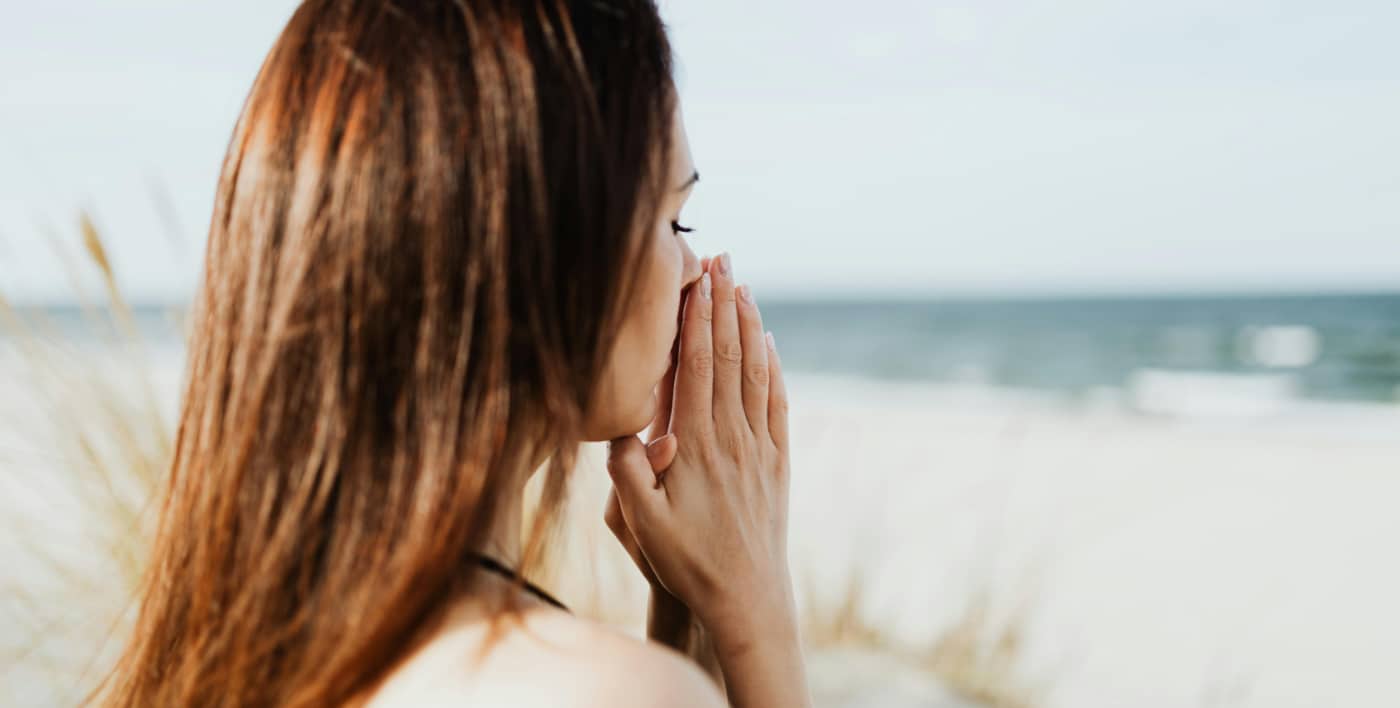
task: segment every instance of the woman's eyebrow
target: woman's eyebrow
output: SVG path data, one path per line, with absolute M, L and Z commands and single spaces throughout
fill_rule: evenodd
M 695 183 L 699 181 L 699 175 L 698 171 L 693 171 L 692 175 L 676 190 L 678 191 L 683 191 Z

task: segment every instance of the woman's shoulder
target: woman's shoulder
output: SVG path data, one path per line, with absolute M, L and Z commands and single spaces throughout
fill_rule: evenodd
M 450 623 L 396 669 L 369 701 L 367 708 L 432 705 L 591 706 L 676 706 L 714 708 L 727 705 L 718 688 L 692 661 L 667 647 L 629 636 L 613 628 L 549 608 L 526 612 L 521 623 L 501 623 L 501 633 L 484 656 L 479 656 L 489 630 L 486 622 Z

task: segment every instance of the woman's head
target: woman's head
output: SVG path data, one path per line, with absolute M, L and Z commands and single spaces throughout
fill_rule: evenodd
M 578 442 L 636 432 L 651 419 L 651 390 L 665 369 L 681 288 L 700 274 L 694 254 L 670 228 L 693 168 L 677 111 L 668 41 L 652 0 L 308 0 L 299 7 L 262 65 L 235 129 L 220 178 L 189 344 L 187 380 L 160 528 L 134 634 L 107 688 L 113 702 L 131 705 L 285 703 L 334 704 L 374 684 L 462 586 L 454 562 L 492 526 L 497 500 L 520 473 L 551 453 L 541 510 L 557 503 Z
M 697 178 L 680 112 L 676 110 L 673 115 L 670 154 L 666 163 L 669 174 L 655 214 L 640 228 L 639 237 L 651 240 L 650 255 L 630 276 L 636 279 L 636 295 L 627 304 L 624 320 L 614 341 L 615 347 L 598 379 L 598 393 L 591 398 L 591 407 L 585 414 L 585 440 L 605 440 L 639 431 L 651 421 L 656 412 L 655 385 L 669 366 L 679 332 L 678 325 L 683 288 L 695 282 L 701 275 L 700 261 L 682 236 L 685 228 L 679 222 L 679 213 Z

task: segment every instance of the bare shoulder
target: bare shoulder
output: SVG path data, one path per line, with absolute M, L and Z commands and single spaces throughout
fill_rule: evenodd
M 565 705 L 592 706 L 673 706 L 691 708 L 723 708 L 727 703 L 716 685 L 693 661 L 668 647 L 626 635 L 615 629 L 592 622 L 585 622 L 581 631 L 591 635 L 591 643 L 608 655 L 606 659 L 585 669 L 595 671 L 599 679 L 590 701 Z
M 370 708 L 430 705 L 452 706 L 459 705 L 564 706 L 571 708 L 665 706 L 681 708 L 722 708 L 727 704 L 717 686 L 692 661 L 669 648 L 626 635 L 617 629 L 555 611 L 529 612 L 523 624 L 506 626 L 499 639 L 477 660 L 487 632 L 483 622 L 449 627 L 398 667 L 366 705 Z

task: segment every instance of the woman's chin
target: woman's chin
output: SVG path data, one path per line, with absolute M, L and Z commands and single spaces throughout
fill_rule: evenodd
M 648 428 L 660 412 L 660 405 L 657 390 L 653 389 L 645 403 L 637 413 L 635 418 L 629 421 L 627 426 L 628 430 L 627 434 L 641 434 Z
M 637 435 L 643 433 L 650 425 L 659 411 L 659 402 L 657 394 L 654 390 L 644 404 L 631 415 L 626 416 L 624 420 L 612 420 L 607 425 L 591 427 L 585 438 L 585 442 L 602 442 L 629 435 Z
M 635 428 L 631 434 L 639 434 L 646 430 L 659 413 L 659 402 L 657 393 L 654 388 L 652 392 L 648 397 L 647 401 L 637 419 L 633 421 L 631 427 Z

